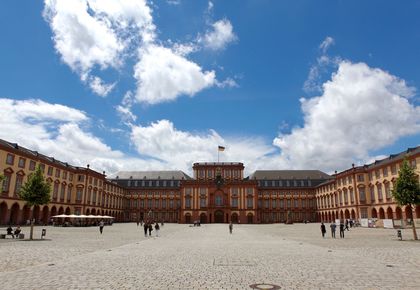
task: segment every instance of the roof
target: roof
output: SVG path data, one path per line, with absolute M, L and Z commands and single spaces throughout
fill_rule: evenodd
M 331 178 L 331 176 L 321 171 L 317 170 L 258 170 L 249 176 L 249 179 L 253 179 L 262 180 L 266 179 L 269 180 L 276 180 L 285 179 L 283 180 L 292 179 L 308 179 L 312 180 L 327 179 Z
M 409 148 L 406 150 L 402 152 L 396 154 L 392 154 L 387 158 L 380 160 L 376 160 L 375 162 L 365 165 L 369 168 L 386 165 L 386 164 L 393 163 L 393 162 L 403 160 L 405 156 L 409 156 L 417 154 L 420 154 L 420 146 L 416 146 L 418 147 Z
M 243 166 L 243 163 L 239 162 L 196 162 L 198 163 L 194 163 L 193 166 Z
M 168 180 L 172 179 L 177 180 L 188 179 L 192 179 L 192 178 L 182 171 L 178 170 L 179 171 L 120 171 L 114 174 L 110 177 L 108 178 L 113 179 L 138 179 L 136 180 L 143 179 L 154 179 L 152 180 L 159 179 Z

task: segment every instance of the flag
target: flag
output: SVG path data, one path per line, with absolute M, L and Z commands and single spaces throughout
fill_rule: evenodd
M 222 146 L 218 146 L 218 151 L 224 151 L 225 149 L 226 148 Z

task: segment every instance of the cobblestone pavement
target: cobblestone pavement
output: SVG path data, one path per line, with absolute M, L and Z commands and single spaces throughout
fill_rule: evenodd
M 412 236 L 411 230 L 403 230 L 404 242 L 396 239 L 396 230 L 355 228 L 346 233 L 345 239 L 322 238 L 318 224 L 235 225 L 231 236 L 225 223 L 191 227 L 184 225 L 166 224 L 161 231 L 161 237 L 144 238 L 142 228 L 132 224 L 115 224 L 111 227 L 105 227 L 103 236 L 99 234 L 98 228 L 71 228 L 47 227 L 47 241 L 34 241 L 0 240 L 0 284 L 2 289 L 251 289 L 249 285 L 260 284 L 259 288 L 269 289 L 273 284 L 285 289 L 420 289 L 420 242 L 408 241 Z M 37 227 L 35 237 L 40 236 L 41 227 Z M 24 228 L 25 236 L 30 231 Z

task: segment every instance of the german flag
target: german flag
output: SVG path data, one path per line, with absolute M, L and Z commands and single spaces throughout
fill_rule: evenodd
M 218 151 L 224 151 L 225 149 L 226 148 L 222 146 L 218 146 Z

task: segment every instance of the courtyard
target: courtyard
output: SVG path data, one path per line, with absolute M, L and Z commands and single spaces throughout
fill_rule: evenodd
M 326 239 L 321 237 L 319 223 L 309 224 L 234 225 L 233 234 L 229 235 L 228 224 L 205 224 L 200 227 L 193 227 L 183 224 L 166 224 L 161 228 L 160 237 L 144 237 L 143 228 L 132 222 L 105 227 L 101 236 L 97 227 L 68 228 L 47 226 L 46 239 L 33 241 L 8 239 L 0 240 L 0 279 L 2 289 L 253 289 L 323 289 L 420 289 L 420 242 L 413 242 L 411 229 L 402 230 L 403 242 L 397 239 L 396 230 L 382 229 L 353 228 L 345 232 L 345 239 L 331 238 L 328 230 Z M 42 227 L 36 227 L 34 238 L 40 238 Z M 24 226 L 23 232 L 28 238 L 29 228 Z

